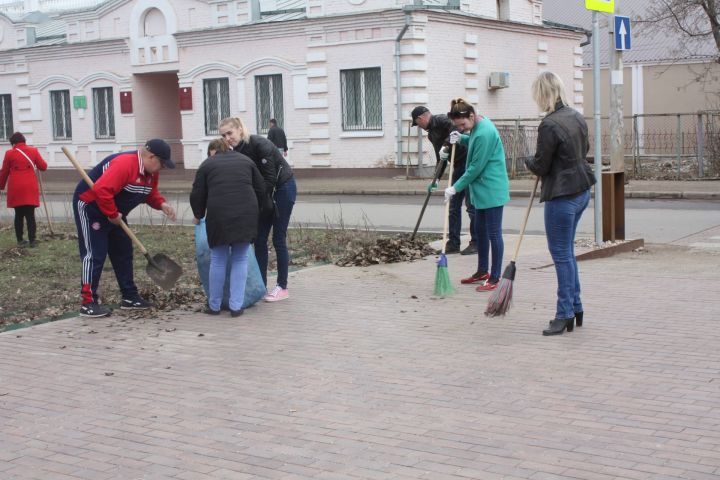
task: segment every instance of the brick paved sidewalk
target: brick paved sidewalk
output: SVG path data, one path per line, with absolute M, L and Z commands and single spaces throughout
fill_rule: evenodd
M 435 299 L 430 296 L 436 268 L 432 258 L 414 263 L 363 268 L 320 267 L 292 274 L 289 301 L 255 306 L 238 319 L 177 312 L 158 319 L 132 320 L 119 317 L 90 321 L 78 318 L 0 334 L 0 479 L 289 479 L 716 479 L 720 477 L 720 353 L 717 254 L 668 246 L 581 263 L 587 325 L 557 338 L 539 335 L 553 314 L 554 270 L 530 268 L 548 263 L 543 237 L 525 239 L 515 287 L 515 306 L 506 318 L 488 319 L 481 315 L 487 297 L 464 285 L 453 298 Z M 451 255 L 448 268 L 454 281 L 474 271 L 474 258 Z M 514 237 L 506 236 L 506 250 L 514 247 Z

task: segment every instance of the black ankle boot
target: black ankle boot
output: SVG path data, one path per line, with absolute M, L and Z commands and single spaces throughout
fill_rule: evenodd
M 583 325 L 583 313 L 585 312 L 576 312 L 575 315 L 575 322 L 578 327 L 582 327 Z
M 556 319 L 550 322 L 550 328 L 543 330 L 543 335 L 546 336 L 558 335 L 562 334 L 566 329 L 568 332 L 572 332 L 574 328 L 574 322 L 575 318 L 573 317 L 567 319 Z

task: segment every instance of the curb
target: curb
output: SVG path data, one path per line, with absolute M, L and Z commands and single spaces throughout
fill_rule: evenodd
M 612 245 L 583 253 L 576 256 L 577 261 L 591 260 L 595 259 L 606 258 L 622 253 L 629 252 L 644 247 L 644 241 L 643 237 L 638 239 L 628 240 L 623 243 Z
M 659 192 L 644 191 L 640 192 L 626 192 L 624 197 L 627 199 L 666 199 L 689 200 L 720 200 L 720 193 L 704 192 Z M 312 195 L 316 196 L 327 195 L 342 195 L 346 196 L 361 195 L 396 196 L 427 195 L 427 190 L 409 190 L 405 191 L 391 190 L 341 190 L 299 190 L 297 195 Z M 531 190 L 510 190 L 510 198 L 528 198 L 531 194 Z M 443 192 L 434 191 L 432 197 L 443 197 Z M 591 192 L 591 197 L 595 197 Z
M 640 248 L 644 247 L 644 241 L 643 237 L 638 239 L 628 240 L 622 243 L 606 246 L 576 255 L 576 261 L 592 260 L 606 258 L 622 253 L 630 252 Z M 554 262 L 549 264 L 531 268 L 537 270 L 554 266 Z
M 415 196 L 420 195 L 424 196 L 428 193 L 425 189 L 405 190 L 383 189 L 365 189 L 309 190 L 298 189 L 298 195 L 313 196 L 346 196 L 363 195 L 386 196 Z M 636 192 L 625 192 L 625 199 L 657 199 L 680 200 L 720 200 L 720 192 L 693 192 L 671 191 L 666 192 L 650 191 L 638 191 Z M 177 188 L 169 187 L 161 188 L 162 193 L 181 194 L 185 193 L 189 195 L 190 191 L 187 187 Z M 510 190 L 510 198 L 526 198 L 530 196 L 532 190 Z M 72 191 L 53 188 L 45 185 L 45 194 L 64 194 L 71 195 Z M 443 197 L 443 190 L 434 190 L 432 197 Z

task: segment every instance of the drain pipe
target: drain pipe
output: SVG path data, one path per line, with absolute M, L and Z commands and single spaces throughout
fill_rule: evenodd
M 410 25 L 410 14 L 406 10 L 405 15 L 405 22 L 403 27 L 395 39 L 395 53 L 396 87 L 397 115 L 397 156 L 396 165 L 401 165 L 402 161 L 402 102 L 401 73 L 400 50 L 400 43 Z

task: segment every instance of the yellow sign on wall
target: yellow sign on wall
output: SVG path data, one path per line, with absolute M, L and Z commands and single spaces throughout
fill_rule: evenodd
M 614 13 L 614 0 L 585 0 L 586 9 L 591 10 L 610 13 Z

